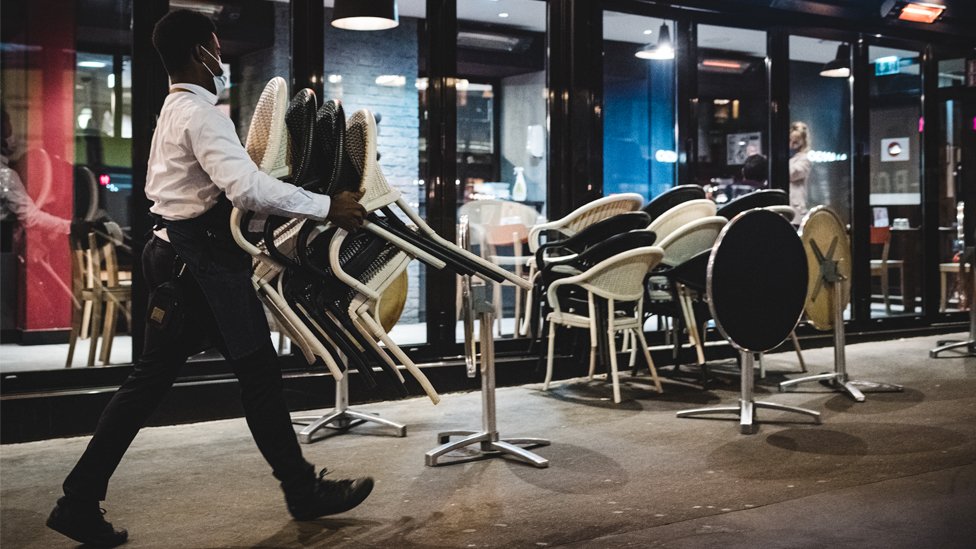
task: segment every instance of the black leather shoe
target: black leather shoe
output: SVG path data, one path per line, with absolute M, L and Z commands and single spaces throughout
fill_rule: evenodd
M 327 480 L 323 478 L 327 473 L 327 469 L 323 469 L 312 484 L 286 494 L 286 501 L 288 509 L 295 520 L 302 521 L 312 520 L 324 516 L 342 513 L 350 510 L 357 506 L 365 500 L 371 492 L 374 484 L 372 477 L 362 477 L 357 479 Z
M 103 518 L 105 511 L 98 506 L 97 502 L 79 502 L 65 497 L 61 497 L 47 519 L 46 526 L 76 541 L 95 547 L 114 547 L 127 542 L 128 535 L 126 529 L 116 529 Z

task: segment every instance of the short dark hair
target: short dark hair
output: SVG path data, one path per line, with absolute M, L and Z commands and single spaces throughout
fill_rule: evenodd
M 162 17 L 155 25 L 152 37 L 152 41 L 168 73 L 180 70 L 189 64 L 195 45 L 208 45 L 212 34 L 216 32 L 216 27 L 211 19 L 200 13 L 188 10 L 175 10 Z
M 767 159 L 764 155 L 758 154 L 754 154 L 747 157 L 743 165 L 742 171 L 743 179 L 762 182 L 766 180 L 768 175 L 768 166 Z

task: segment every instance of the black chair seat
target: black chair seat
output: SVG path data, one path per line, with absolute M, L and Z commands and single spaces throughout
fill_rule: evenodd
M 704 190 L 701 186 L 693 184 L 687 184 L 674 187 L 652 199 L 649 203 L 642 208 L 642 211 L 650 216 L 651 220 L 655 219 L 668 210 L 682 203 L 692 200 L 706 198 L 706 194 Z
M 784 205 L 789 205 L 789 197 L 786 191 L 779 189 L 763 189 L 747 194 L 741 196 L 729 202 L 723 206 L 715 214 L 730 220 L 739 214 L 750 209 Z

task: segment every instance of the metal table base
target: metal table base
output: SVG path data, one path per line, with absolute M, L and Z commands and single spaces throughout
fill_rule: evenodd
M 469 296 L 478 315 L 480 326 L 482 425 L 482 431 L 446 431 L 438 434 L 438 446 L 425 453 L 426 466 L 438 466 L 506 456 L 538 468 L 547 468 L 550 461 L 526 449 L 550 445 L 547 439 L 533 438 L 501 439 L 496 426 L 494 351 L 491 329 L 493 324 L 493 306 L 487 298 L 488 285 L 471 288 L 469 277 L 464 277 L 466 288 L 465 297 Z M 466 341 L 465 348 L 473 352 L 474 345 Z M 466 339 L 473 337 L 473 333 L 466 330 Z M 463 437 L 458 440 L 450 441 L 454 437 Z
M 821 416 L 819 412 L 803 408 L 762 401 L 755 401 L 753 397 L 754 373 L 754 362 L 753 353 L 740 350 L 741 360 L 741 384 L 739 405 L 735 406 L 719 406 L 686 410 L 677 412 L 677 417 L 684 418 L 731 413 L 739 415 L 740 425 L 740 433 L 745 434 L 754 434 L 757 429 L 756 409 L 762 408 L 807 415 L 813 417 L 817 424 L 821 424 Z
M 406 426 L 387 419 L 381 418 L 376 415 L 350 409 L 348 405 L 348 374 L 336 383 L 336 404 L 332 412 L 323 416 L 292 417 L 292 424 L 306 425 L 298 434 L 298 440 L 305 445 L 314 441 L 314 434 L 324 429 L 328 429 L 332 431 L 321 438 L 343 433 L 355 427 L 368 422 L 378 424 L 390 428 L 395 437 L 406 437 Z
M 968 287 L 970 295 L 968 297 L 970 324 L 969 339 L 964 341 L 952 340 L 943 340 L 937 342 L 937 347 L 929 351 L 930 358 L 938 358 L 938 354 L 948 351 L 953 351 L 959 349 L 964 349 L 964 352 L 957 352 L 954 356 L 959 357 L 976 356 L 976 308 L 973 303 L 973 299 L 976 295 L 976 266 L 973 265 L 974 255 L 974 251 L 971 247 L 967 249 L 967 259 L 961 262 L 961 269 L 965 269 L 967 265 L 973 274 L 973 279 Z
M 837 304 L 842 303 L 842 293 L 841 280 L 827 282 L 832 286 L 834 297 L 833 323 L 834 327 L 834 371 L 788 380 L 780 383 L 779 388 L 781 392 L 799 384 L 813 382 L 822 382 L 833 389 L 845 394 L 857 402 L 863 402 L 865 398 L 864 393 L 887 392 L 903 392 L 903 387 L 899 385 L 857 380 L 851 380 L 846 371 L 845 347 L 846 343 L 842 310 Z

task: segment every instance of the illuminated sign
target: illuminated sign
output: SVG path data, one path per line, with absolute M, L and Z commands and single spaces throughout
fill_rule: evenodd
M 874 63 L 875 67 L 875 76 L 883 76 L 897 74 L 900 72 L 900 59 L 896 56 L 890 56 L 886 57 L 877 58 Z

